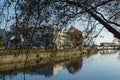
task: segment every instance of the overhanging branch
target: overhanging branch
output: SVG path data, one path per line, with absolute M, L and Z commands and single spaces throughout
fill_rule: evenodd
M 118 38 L 119 40 L 120 38 L 120 33 L 111 26 L 108 24 L 102 19 L 97 15 L 91 11 L 88 11 L 88 15 L 89 14 L 99 22 L 110 32 L 113 33 L 114 37 Z

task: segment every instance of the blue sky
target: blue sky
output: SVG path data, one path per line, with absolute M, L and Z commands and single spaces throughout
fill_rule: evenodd
M 95 39 L 96 41 L 95 41 L 98 44 L 102 42 L 112 42 L 113 41 L 113 35 L 104 28 L 103 31 L 100 33 L 100 35 Z M 76 27 L 80 30 L 83 28 L 82 26 L 84 26 L 84 23 L 81 22 L 73 22 L 73 26 Z M 13 6 L 11 8 L 9 13 L 10 15 L 14 15 L 14 9 L 13 9 Z M 7 28 L 9 28 L 9 25 L 12 24 L 14 21 L 10 22 L 8 24 Z M 2 4 L 4 0 L 0 0 L 0 6 L 4 4 Z M 101 28 L 101 26 L 97 26 Z M 100 37 L 100 36 L 104 36 L 104 37 Z M 4 25 L 2 25 L 4 27 Z M 81 26 L 81 25 L 83 25 Z M 6 12 L 5 12 L 6 13 Z M 99 29 L 99 28 L 98 28 Z
M 113 42 L 113 34 L 109 32 L 106 28 L 103 29 L 102 32 L 100 33 L 99 36 L 95 39 L 95 43 L 99 45 L 100 43 L 102 43 L 102 42 Z M 79 30 L 83 29 L 83 27 L 82 26 L 87 25 L 82 22 L 73 22 L 73 24 L 72 24 L 74 27 L 78 28 Z M 99 25 L 97 27 L 98 30 L 102 28 L 102 25 Z M 81 25 L 83 25 L 81 26 Z
M 109 32 L 105 29 L 99 34 L 101 35 L 97 37 L 95 42 L 98 44 L 100 44 L 102 42 L 113 42 L 113 34 Z M 105 37 L 100 37 L 100 36 L 104 36 Z
M 9 10 L 9 15 L 7 10 L 8 9 L 4 7 L 4 11 L 2 11 L 2 13 L 6 15 L 2 17 L 1 16 L 2 22 L 2 26 L 1 24 L 0 28 L 8 30 L 10 30 L 10 27 L 9 26 L 13 24 L 15 21 L 14 20 L 10 20 L 9 23 L 8 21 L 6 26 L 6 22 L 7 16 L 9 20 L 11 15 L 12 17 L 15 13 L 14 12 L 14 5 L 12 5 L 8 8 Z M 3 6 L 4 4 L 4 0 L 0 0 L 0 6 Z M 1 11 L 1 8 L 0 10 Z

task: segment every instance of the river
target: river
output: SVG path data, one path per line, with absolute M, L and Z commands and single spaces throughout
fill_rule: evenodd
M 51 61 L 45 65 L 40 66 L 28 67 L 27 69 L 25 68 L 21 70 L 22 69 L 12 70 L 11 72 L 7 71 L 0 73 L 0 80 L 120 80 L 120 51 L 111 50 L 107 50 L 105 51 L 101 51 L 96 54 L 88 56 L 80 56 L 74 59 L 68 60 L 67 60 L 60 62 L 54 63 Z M 2 66 L 1 64 L 0 66 Z

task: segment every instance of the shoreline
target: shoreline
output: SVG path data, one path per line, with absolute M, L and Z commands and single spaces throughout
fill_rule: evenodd
M 26 61 L 27 58 L 28 61 L 33 60 L 40 60 L 45 59 L 43 60 L 51 58 L 66 57 L 70 57 L 84 54 L 84 55 L 88 54 L 92 54 L 92 52 L 97 51 L 99 51 L 95 48 L 96 49 L 88 48 L 82 48 L 80 49 L 70 49 L 58 50 L 57 52 L 49 51 L 34 50 L 6 50 L 0 51 L 0 64 L 3 63 L 11 63 L 22 62 Z
M 0 55 L 0 76 L 7 75 L 5 74 L 9 75 L 14 74 L 20 72 L 29 71 L 29 69 L 32 70 L 30 69 L 34 70 L 37 69 L 41 69 L 45 67 L 50 67 L 58 65 L 60 66 L 65 64 L 69 64 L 69 62 L 74 61 L 80 58 L 80 60 L 84 58 L 85 57 L 87 57 L 97 53 L 97 50 L 90 50 L 89 48 L 89 52 L 83 53 L 82 53 L 80 49 L 76 49 L 72 50 L 66 51 L 68 50 L 61 51 L 63 50 L 59 51 L 56 55 L 53 55 L 53 53 L 41 53 L 37 54 L 39 53 L 35 53 L 27 52 L 30 54 L 24 54 L 26 53 L 14 55 L 16 54 L 14 53 L 7 55 Z

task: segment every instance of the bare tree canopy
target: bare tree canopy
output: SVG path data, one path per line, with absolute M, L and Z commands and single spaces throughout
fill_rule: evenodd
M 110 32 L 117 38 L 120 39 L 120 18 L 120 1 L 118 0 L 4 0 L 0 2 L 4 4 L 1 4 L 0 13 L 4 18 L 4 20 L 2 18 L 1 23 L 2 25 L 2 21 L 7 20 L 6 21 L 7 25 L 6 23 L 5 27 L 7 27 L 9 23 L 10 26 L 11 25 L 14 23 L 18 28 L 19 24 L 30 26 L 31 25 L 35 25 L 35 27 L 38 27 L 42 25 L 51 25 L 56 27 L 60 30 L 61 30 L 72 22 L 76 20 L 84 21 L 86 22 L 86 26 L 82 26 L 86 29 L 85 31 L 90 34 L 91 33 L 95 32 L 95 29 L 97 32 L 98 34 L 102 29 L 104 27 Z M 96 29 L 98 23 L 103 25 L 100 30 L 97 30 Z

